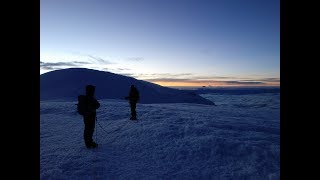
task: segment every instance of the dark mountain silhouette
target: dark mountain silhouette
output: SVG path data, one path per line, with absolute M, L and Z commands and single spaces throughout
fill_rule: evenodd
M 84 94 L 85 85 L 90 84 L 96 86 L 96 90 L 95 94 L 97 99 L 119 99 L 123 100 L 128 94 L 131 84 L 134 84 L 140 92 L 140 103 L 192 103 L 214 105 L 214 103 L 200 96 L 193 92 L 169 88 L 158 85 L 152 83 L 121 75 L 108 72 L 82 68 L 70 68 L 68 69 L 56 70 L 40 75 L 40 100 L 76 100 L 78 95 Z

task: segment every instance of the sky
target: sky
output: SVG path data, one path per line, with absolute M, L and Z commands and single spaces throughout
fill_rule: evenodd
M 274 0 L 140 0 L 40 0 L 40 74 L 59 69 L 79 67 L 111 72 L 128 76 L 166 86 L 280 86 L 280 0 Z

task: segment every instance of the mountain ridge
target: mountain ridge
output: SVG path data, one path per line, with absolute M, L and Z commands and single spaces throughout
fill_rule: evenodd
M 83 68 L 69 68 L 48 72 L 40 75 L 40 100 L 55 100 L 59 99 L 76 100 L 78 95 L 86 93 L 84 91 L 86 85 L 89 84 L 96 86 L 96 99 L 119 99 L 124 100 L 124 97 L 128 95 L 130 85 L 133 84 L 137 87 L 140 93 L 140 103 L 150 104 L 155 103 L 194 103 L 199 104 L 214 105 L 214 102 L 208 100 L 195 93 L 183 90 L 173 89 L 130 77 L 109 72 Z

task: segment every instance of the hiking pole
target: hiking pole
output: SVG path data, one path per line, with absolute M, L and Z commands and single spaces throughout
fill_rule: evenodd
M 96 117 L 95 129 L 96 133 L 96 143 L 98 143 L 97 140 L 97 125 L 96 127 L 97 121 L 97 115 Z

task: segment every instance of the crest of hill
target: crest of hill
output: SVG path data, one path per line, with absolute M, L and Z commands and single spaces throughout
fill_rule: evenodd
M 71 68 L 67 69 L 57 70 L 40 75 L 40 100 L 76 100 L 78 95 L 85 94 L 85 85 L 90 84 L 96 86 L 96 90 L 95 94 L 97 99 L 118 99 L 123 100 L 127 96 L 131 85 L 134 84 L 140 92 L 140 103 L 194 103 L 199 104 L 214 105 L 214 103 L 204 98 L 193 92 L 169 88 L 158 85 L 145 81 L 126 76 L 103 71 L 83 68 Z

